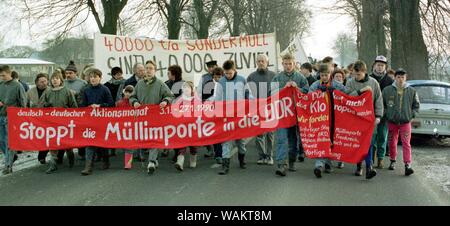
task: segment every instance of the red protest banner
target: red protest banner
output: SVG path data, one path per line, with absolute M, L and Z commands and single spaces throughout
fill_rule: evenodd
M 296 100 L 298 123 L 305 155 L 309 158 L 326 158 L 339 161 L 351 163 L 357 163 L 363 160 L 367 155 L 370 145 L 374 127 L 374 113 L 371 92 L 367 92 L 358 97 L 350 96 L 336 90 L 333 93 L 333 100 L 329 99 L 329 95 L 319 91 L 305 95 L 297 91 Z M 331 100 L 334 104 L 334 121 L 330 110 L 331 106 Z
M 332 153 L 330 159 L 353 163 L 361 162 L 366 156 L 370 147 L 372 137 L 375 126 L 375 120 L 374 109 L 371 92 L 366 92 L 360 96 L 356 97 L 347 95 L 339 91 L 334 91 L 335 130 Z
M 330 117 L 329 113 L 330 109 L 329 97 L 324 92 L 316 91 L 318 92 L 311 93 L 307 95 L 297 92 L 296 99 L 297 116 L 301 139 L 305 154 L 309 158 L 325 158 L 330 156 L 331 145 L 330 136 Z
M 285 128 L 294 126 L 296 122 L 295 104 L 293 100 L 294 89 L 284 89 L 275 96 L 267 99 L 230 102 L 196 103 L 177 104 L 161 110 L 158 106 L 145 106 L 139 109 L 123 108 L 103 108 L 59 109 L 50 108 L 40 109 L 30 109 L 8 108 L 8 118 L 9 146 L 14 150 L 34 151 L 67 149 L 79 147 L 94 146 L 108 148 L 124 148 L 129 149 L 152 148 L 179 148 L 189 146 L 201 146 L 221 143 L 225 141 L 248 138 L 280 128 Z

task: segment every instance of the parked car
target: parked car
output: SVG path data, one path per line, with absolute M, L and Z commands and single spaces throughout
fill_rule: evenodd
M 418 114 L 412 123 L 412 136 L 421 137 L 427 137 L 446 138 L 450 137 L 450 83 L 427 80 L 412 80 L 407 83 L 415 88 L 419 97 L 421 106 Z

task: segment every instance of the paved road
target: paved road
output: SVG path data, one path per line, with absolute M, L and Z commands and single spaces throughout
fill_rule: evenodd
M 132 171 L 122 171 L 122 157 L 114 157 L 112 169 L 105 171 L 99 169 L 99 163 L 93 175 L 88 177 L 82 177 L 79 173 L 83 169 L 80 161 L 73 170 L 63 166 L 55 175 L 45 175 L 46 166 L 39 166 L 17 172 L 12 175 L 0 177 L 0 205 L 188 205 L 248 205 L 252 206 L 281 205 L 424 205 L 450 205 L 450 195 L 427 179 L 421 167 L 416 164 L 416 174 L 408 178 L 403 176 L 402 167 L 393 172 L 386 170 L 379 171 L 379 176 L 370 181 L 352 175 L 353 167 L 347 164 L 344 170 L 335 169 L 333 174 L 325 176 L 321 179 L 316 179 L 312 173 L 313 161 L 308 159 L 305 163 L 298 163 L 298 171 L 283 178 L 275 176 L 273 167 L 256 165 L 255 143 L 251 141 L 247 170 L 238 169 L 237 156 L 233 161 L 231 171 L 228 176 L 217 176 L 217 169 L 211 169 L 212 160 L 199 160 L 199 166 L 196 170 L 187 169 L 182 173 L 177 172 L 168 159 L 161 159 L 160 167 L 155 175 L 149 177 L 138 163 Z

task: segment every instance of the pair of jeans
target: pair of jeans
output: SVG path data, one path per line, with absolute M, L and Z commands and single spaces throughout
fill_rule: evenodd
M 13 163 L 14 156 L 14 152 L 9 149 L 8 138 L 8 122 L 7 117 L 2 117 L 4 116 L 0 117 L 0 149 L 2 150 L 4 157 L 4 166 L 7 167 L 12 167 Z
M 237 146 L 239 154 L 246 154 L 246 140 L 242 139 L 239 140 L 231 141 L 223 143 L 222 146 L 222 157 L 225 159 L 230 159 L 231 157 L 231 153 L 234 146 L 235 145 Z
M 270 132 L 263 134 L 256 137 L 256 147 L 259 154 L 259 159 L 267 159 L 272 158 L 273 154 L 273 148 L 274 134 L 273 132 Z
M 376 140 L 374 144 L 374 145 L 376 149 L 376 154 L 378 159 L 382 159 L 384 158 L 386 153 L 386 149 L 388 137 L 388 124 L 386 120 L 383 120 L 377 125 L 376 130 Z
M 299 151 L 299 145 L 302 145 L 301 144 L 298 134 L 298 126 L 288 128 L 284 129 L 278 129 L 276 132 L 277 141 L 276 144 L 276 160 L 278 164 L 285 164 L 286 162 L 286 158 L 289 152 L 289 157 L 295 159 L 298 154 L 300 154 Z

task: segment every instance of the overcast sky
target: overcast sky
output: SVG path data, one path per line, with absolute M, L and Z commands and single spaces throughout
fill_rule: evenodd
M 337 34 L 341 32 L 346 32 L 352 34 L 356 33 L 354 32 L 351 18 L 346 16 L 339 16 L 322 12 L 319 7 L 330 6 L 334 5 L 334 1 L 326 0 L 306 0 L 308 7 L 312 10 L 311 27 L 309 34 L 307 34 L 303 41 L 304 48 L 308 56 L 312 56 L 314 58 L 322 58 L 329 55 L 334 56 L 332 49 L 333 42 Z M 11 27 L 15 27 L 14 31 L 8 32 L 5 38 L 5 43 L 7 46 L 16 45 L 30 45 L 36 48 L 42 47 L 39 45 L 46 39 L 43 37 L 34 37 L 30 36 L 27 26 L 28 25 L 17 22 Z M 82 28 L 88 32 L 91 33 L 98 31 L 94 20 L 90 17 L 90 21 Z M 4 26 L 0 26 L 1 31 L 8 29 Z M 147 35 L 150 37 L 154 37 L 156 35 Z

